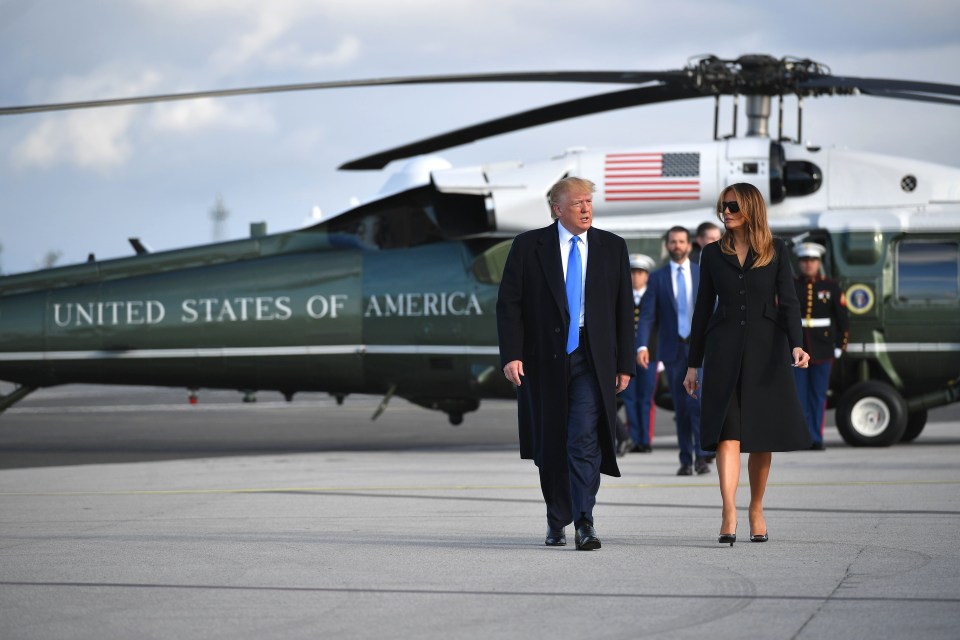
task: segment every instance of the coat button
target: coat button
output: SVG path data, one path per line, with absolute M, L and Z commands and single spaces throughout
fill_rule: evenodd
M 740 295 L 744 295 L 745 294 L 745 290 L 742 290 L 742 288 L 739 292 Z
M 561 333 L 559 332 L 561 331 L 559 327 L 557 328 L 555 328 L 555 332 L 557 333 Z
M 739 279 L 743 279 L 744 277 L 744 275 L 743 274 L 739 274 L 738 277 Z
M 554 354 L 553 357 L 555 359 L 557 359 L 558 355 L 557 357 L 557 354 Z
M 746 305 L 741 305 L 741 310 L 746 310 Z
M 745 326 L 746 325 L 746 321 L 745 320 L 741 320 L 741 323 L 740 321 L 741 326 Z

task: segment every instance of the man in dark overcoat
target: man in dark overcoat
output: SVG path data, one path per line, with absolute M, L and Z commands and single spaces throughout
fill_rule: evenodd
M 627 246 L 621 237 L 592 227 L 592 182 L 579 178 L 563 178 L 549 192 L 550 207 L 556 222 L 549 226 L 517 235 L 507 259 L 498 295 L 497 320 L 501 361 L 505 377 L 517 386 L 521 457 L 536 462 L 547 512 L 547 546 L 565 545 L 565 525 L 575 523 L 577 548 L 585 551 L 601 547 L 592 516 L 601 473 L 619 477 L 615 447 L 616 395 L 626 387 L 634 369 L 632 311 L 633 307 Z

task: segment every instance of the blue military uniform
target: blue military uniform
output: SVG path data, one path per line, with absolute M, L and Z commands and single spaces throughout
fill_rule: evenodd
M 812 449 L 823 449 L 823 428 L 830 374 L 833 362 L 846 349 L 849 327 L 848 315 L 843 294 L 837 282 L 818 275 L 812 278 L 801 276 L 796 279 L 796 291 L 800 304 L 804 349 L 811 356 L 808 369 L 794 369 L 799 398 L 813 443 Z M 826 248 L 814 243 L 801 243 L 794 250 L 798 258 L 822 259 Z
M 654 328 L 648 349 L 650 353 L 650 367 L 646 369 L 636 364 L 636 374 L 622 394 L 630 438 L 634 442 L 633 452 L 651 452 L 655 407 L 653 399 L 657 378 L 656 341 Z M 653 259 L 643 254 L 632 254 L 630 258 L 631 270 L 639 269 L 650 272 L 656 267 Z M 634 290 L 634 333 L 636 334 L 645 290 L 641 291 Z

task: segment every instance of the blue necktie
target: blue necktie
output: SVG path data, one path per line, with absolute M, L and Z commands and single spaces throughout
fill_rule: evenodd
M 690 323 L 685 280 L 682 267 L 678 267 L 677 272 L 677 281 L 676 285 L 677 295 L 678 331 L 680 338 L 684 339 L 689 337 Z
M 579 325 L 582 291 L 582 264 L 580 252 L 578 246 L 579 238 L 574 236 L 571 241 L 566 278 L 566 293 L 570 320 L 566 350 L 569 355 L 579 346 Z

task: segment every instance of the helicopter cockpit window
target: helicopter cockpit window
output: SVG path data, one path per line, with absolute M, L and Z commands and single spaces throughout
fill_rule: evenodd
M 784 184 L 787 197 L 809 195 L 819 190 L 822 184 L 822 171 L 816 164 L 806 161 L 796 161 L 792 160 L 785 163 L 784 178 Z
M 897 247 L 896 285 L 897 299 L 902 302 L 917 303 L 956 302 L 960 297 L 960 243 L 953 241 L 923 240 L 903 240 Z
M 475 276 L 479 282 L 486 284 L 497 284 L 501 281 L 503 270 L 507 257 L 512 246 L 512 240 L 507 240 L 498 243 L 483 252 L 475 258 L 472 268 Z

